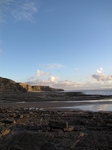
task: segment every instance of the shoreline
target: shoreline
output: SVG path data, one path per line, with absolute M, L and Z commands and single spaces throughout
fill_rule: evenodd
M 84 111 L 86 110 L 81 110 L 80 107 L 87 107 L 90 105 L 98 106 L 103 105 L 112 105 L 112 96 L 96 95 L 87 95 L 80 92 L 67 92 L 63 91 L 65 92 L 37 92 L 19 93 L 6 93 L 6 94 L 1 93 L 0 96 L 0 107 L 4 107 L 6 108 L 10 107 L 17 108 L 30 108 L 32 107 L 36 109 L 51 110 L 56 110 L 65 111 L 63 110 L 72 111 L 70 110 L 74 111 L 76 106 L 76 110 Z M 109 110 L 110 112 L 110 109 Z
M 104 107 L 102 110 L 101 108 L 98 110 L 93 110 L 92 108 L 90 109 L 86 109 L 84 110 L 84 107 L 95 106 L 93 107 L 97 106 L 96 107 L 104 105 L 103 106 L 109 105 L 108 106 L 112 105 L 112 102 L 111 101 L 95 102 L 96 101 L 92 102 L 94 101 L 90 102 L 89 101 L 87 102 L 77 102 L 73 101 L 75 102 L 70 101 L 72 102 L 64 101 L 65 102 L 61 101 L 57 101 L 59 102 L 55 101 L 53 102 L 49 101 L 45 102 L 46 101 L 42 102 L 20 102 L 4 103 L 0 103 L 0 108 L 5 108 L 9 109 L 7 108 L 12 107 L 14 109 L 20 109 L 18 108 L 27 109 L 40 110 L 47 111 L 51 111 L 49 110 L 56 111 L 78 111 L 76 110 L 83 111 L 100 112 L 98 111 L 107 112 L 112 112 L 112 110 L 108 109 L 105 110 Z

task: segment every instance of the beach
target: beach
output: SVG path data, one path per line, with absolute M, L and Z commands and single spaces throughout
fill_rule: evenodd
M 94 104 L 104 103 L 107 99 L 111 99 L 111 96 L 93 95 L 86 95 L 82 93 L 78 93 L 70 92 L 72 93 L 56 92 L 39 92 L 35 93 L 16 93 L 4 95 L 2 94 L 0 106 L 0 149 L 3 150 L 45 150 L 43 149 L 50 150 L 81 150 L 85 149 L 90 150 L 103 149 L 107 150 L 108 149 L 112 149 L 112 111 L 100 111 L 96 112 L 88 111 L 83 111 L 79 109 L 69 109 L 69 106 L 79 106 L 88 105 L 91 103 L 90 100 L 94 100 Z M 111 104 L 111 101 L 105 103 Z

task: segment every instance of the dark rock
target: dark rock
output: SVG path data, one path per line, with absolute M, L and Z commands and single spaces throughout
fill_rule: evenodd
M 0 132 L 0 137 L 2 137 L 2 134 Z
M 72 97 L 76 96 L 80 96 L 85 95 L 81 92 L 68 92 L 67 91 L 66 96 Z
M 23 148 L 22 148 L 18 145 L 11 147 L 10 150 L 23 150 Z
M 62 129 L 66 128 L 66 122 L 61 120 L 58 121 L 52 120 L 50 121 L 49 122 L 49 127 L 53 129 Z
M 54 144 L 50 143 L 45 143 L 40 146 L 40 150 L 57 150 Z
M 13 119 L 8 119 L 2 120 L 2 122 L 8 124 L 13 123 L 14 119 L 12 118 Z
M 99 149 L 112 149 L 112 124 L 111 120 L 112 116 L 112 113 L 101 113 L 79 112 L 68 112 L 46 111 L 42 111 L 36 110 L 38 111 L 31 110 L 26 112 L 24 109 L 12 109 L 9 114 L 9 109 L 7 108 L 2 109 L 2 118 L 0 118 L 0 150 L 34 150 L 44 150 L 42 149 L 49 150 L 73 150 L 73 149 L 77 150 L 81 150 L 85 149 L 89 150 L 94 149 L 92 150 Z M 7 116 L 13 116 L 14 113 L 19 116 L 18 118 L 14 118 L 8 117 L 7 119 Z M 13 123 L 7 123 L 7 121 L 1 122 L 4 120 L 11 120 L 13 118 Z M 23 119 L 19 119 L 21 114 L 25 117 Z M 28 113 L 31 112 L 30 114 Z M 14 121 L 16 122 L 15 124 Z
M 74 131 L 74 126 L 70 126 L 66 128 L 64 128 L 65 133 L 66 132 L 69 132 Z

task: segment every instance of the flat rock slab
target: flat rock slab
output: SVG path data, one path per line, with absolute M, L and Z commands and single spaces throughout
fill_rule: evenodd
M 51 111 L 29 110 L 25 110 L 22 108 L 14 109 L 10 107 L 11 108 L 0 108 L 1 117 L 0 118 L 0 150 L 90 150 L 103 149 L 107 150 L 112 149 L 112 113 L 106 112 L 95 113 L 89 112 L 81 112 L 77 111 L 71 112 Z

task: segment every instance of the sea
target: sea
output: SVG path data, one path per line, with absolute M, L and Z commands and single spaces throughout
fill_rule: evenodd
M 90 90 L 91 89 L 87 90 L 65 90 L 66 93 L 66 91 L 69 92 L 81 92 L 85 94 L 99 95 L 112 95 L 112 89 L 96 89 L 98 90 L 94 89 Z
M 72 106 L 74 105 L 67 107 L 66 108 L 66 109 L 73 110 L 79 110 L 88 111 L 97 112 L 101 111 L 106 112 L 104 111 L 109 112 L 107 111 L 112 112 L 112 99 L 105 99 L 103 100 L 92 100 L 80 101 L 81 105 L 75 106 L 76 105 Z M 97 89 L 94 89 L 90 90 L 72 90 L 68 92 L 81 92 L 85 94 L 100 95 L 112 95 L 112 89 L 99 89 L 95 90 Z M 75 104 L 77 103 L 76 101 Z M 83 105 L 82 103 L 83 101 Z M 90 104 L 87 104 L 88 103 Z

